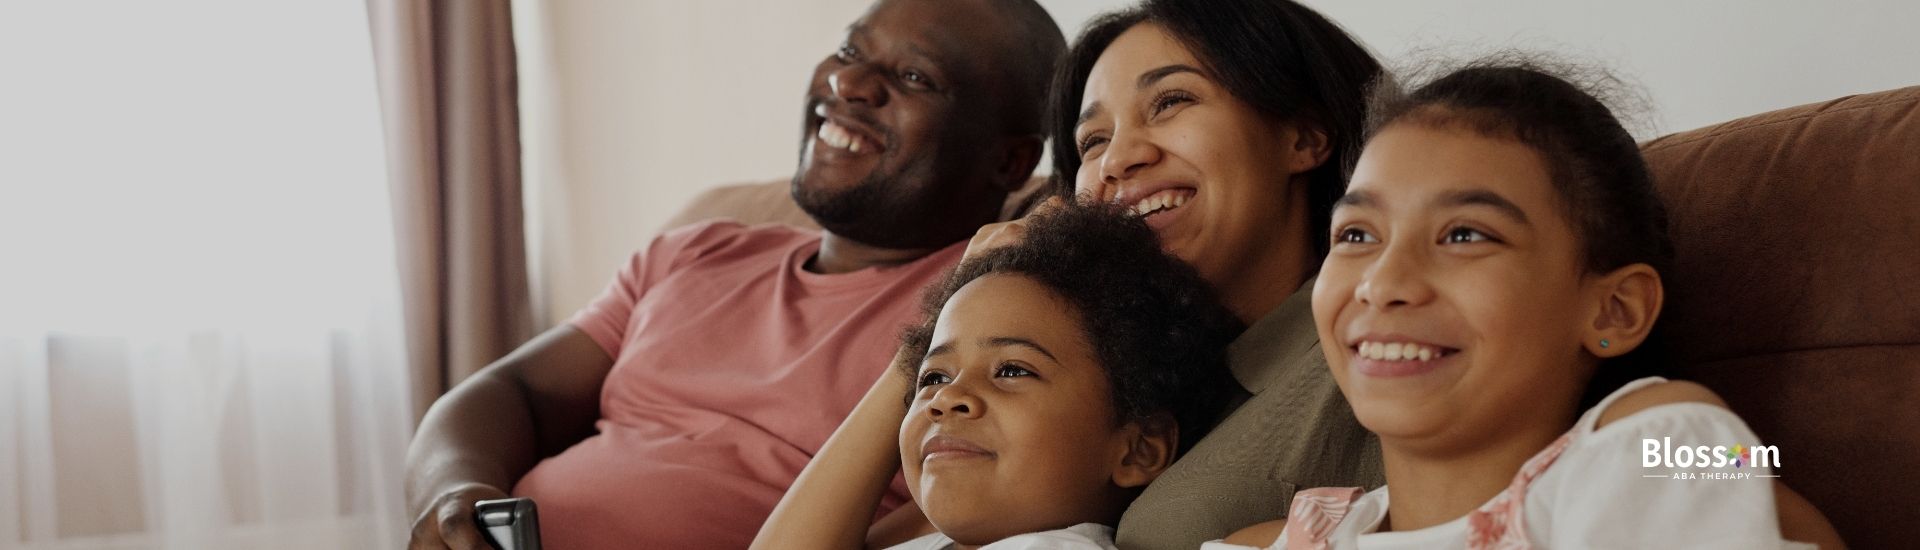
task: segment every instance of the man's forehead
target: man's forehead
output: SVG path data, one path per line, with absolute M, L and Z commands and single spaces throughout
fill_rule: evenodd
M 979 2 L 968 0 L 880 0 L 867 13 L 847 27 L 849 36 L 886 40 L 897 43 L 905 50 L 948 66 L 955 66 L 1002 41 L 1002 34 L 994 24 L 998 19 L 996 12 L 983 8 Z

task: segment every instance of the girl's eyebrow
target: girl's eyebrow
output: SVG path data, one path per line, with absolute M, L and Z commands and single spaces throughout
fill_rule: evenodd
M 1482 189 L 1466 189 L 1443 192 L 1435 203 L 1442 207 L 1481 206 L 1489 207 L 1523 225 L 1531 225 L 1529 218 L 1523 210 L 1511 201 L 1493 191 Z M 1372 191 L 1353 191 L 1342 196 L 1334 204 L 1334 210 L 1347 207 L 1356 207 L 1378 209 L 1381 203 L 1379 196 Z
M 1449 207 L 1468 206 L 1483 206 L 1490 207 L 1523 225 L 1531 225 L 1527 215 L 1524 211 L 1511 201 L 1493 191 L 1482 189 L 1468 189 L 1451 191 L 1444 193 L 1437 202 L 1441 205 Z
M 1010 346 L 1027 348 L 1043 355 L 1053 362 L 1058 363 L 1059 361 L 1054 355 L 1034 341 L 1022 338 L 1014 337 L 992 337 L 982 341 L 982 346 L 997 347 L 1006 347 Z

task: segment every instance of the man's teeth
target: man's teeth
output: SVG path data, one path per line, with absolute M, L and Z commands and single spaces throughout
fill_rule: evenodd
M 1182 206 L 1193 196 L 1193 192 L 1186 190 L 1170 189 L 1155 193 L 1142 199 L 1131 207 L 1130 211 L 1134 214 L 1140 216 L 1145 216 L 1161 210 L 1168 210 Z
M 823 121 L 816 133 L 816 137 L 831 146 L 857 153 L 872 147 L 865 140 L 841 126 L 829 121 Z
M 1363 342 L 1358 345 L 1358 355 L 1363 358 L 1375 360 L 1393 361 L 1410 360 L 1426 361 L 1446 356 L 1447 352 L 1442 348 L 1413 343 L 1399 343 Z

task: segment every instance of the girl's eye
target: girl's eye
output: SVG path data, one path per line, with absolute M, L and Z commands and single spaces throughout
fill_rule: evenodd
M 932 385 L 943 384 L 950 382 L 950 378 L 944 373 L 936 371 L 930 371 L 921 374 L 917 382 L 916 389 L 924 388 Z
M 1150 107 L 1150 114 L 1156 116 L 1165 111 L 1180 104 L 1193 101 L 1192 97 L 1184 92 L 1176 91 L 1170 91 L 1160 95 L 1154 99 Z
M 1016 364 L 1010 363 L 1006 363 L 997 368 L 995 372 L 995 376 L 1000 377 L 1012 377 L 1035 376 L 1033 372 Z
M 1377 237 L 1361 229 L 1349 227 L 1338 232 L 1334 237 L 1335 244 L 1356 244 L 1375 243 L 1379 242 Z
M 1467 227 L 1456 227 L 1447 231 L 1442 242 L 1446 244 L 1456 244 L 1478 242 L 1490 242 L 1495 239 L 1483 232 Z

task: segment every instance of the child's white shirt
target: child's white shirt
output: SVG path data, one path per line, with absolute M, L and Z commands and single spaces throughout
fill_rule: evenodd
M 1105 525 L 1090 523 L 1083 523 L 1067 528 L 1014 536 L 982 546 L 979 550 L 1116 550 L 1113 541 L 1113 528 Z M 892 547 L 887 550 L 946 550 L 952 547 L 954 541 L 938 532 L 920 537 Z
M 1666 381 L 1658 377 L 1638 380 L 1621 387 L 1584 414 L 1569 432 L 1565 449 L 1526 484 L 1519 514 L 1527 546 L 1538 548 L 1812 548 L 1783 540 L 1779 534 L 1770 463 L 1743 467 L 1668 467 L 1663 464 L 1643 467 L 1648 439 L 1676 453 L 1680 447 L 1759 446 L 1759 438 L 1730 410 L 1704 403 L 1677 403 L 1654 406 L 1594 429 L 1605 407 L 1634 390 Z M 1465 549 L 1474 530 L 1471 514 L 1440 525 L 1413 531 L 1377 532 L 1388 512 L 1389 488 L 1382 487 L 1355 499 L 1322 539 L 1332 548 L 1409 549 Z M 1201 550 L 1248 550 L 1252 548 L 1215 541 L 1204 544 Z M 1270 548 L 1285 548 L 1298 522 L 1290 521 L 1288 528 Z

